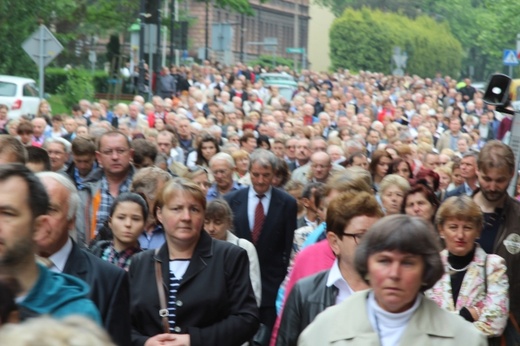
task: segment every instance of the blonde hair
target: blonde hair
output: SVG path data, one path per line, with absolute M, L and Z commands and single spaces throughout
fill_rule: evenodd
M 410 184 L 406 179 L 401 176 L 397 174 L 389 174 L 384 177 L 381 181 L 379 186 L 379 190 L 382 195 L 386 189 L 391 186 L 397 186 L 404 193 L 406 193 L 410 188 Z
M 57 320 L 47 316 L 32 318 L 20 324 L 10 324 L 4 325 L 0 331 L 0 345 L 31 346 L 35 345 L 44 346 L 115 346 L 106 332 L 89 319 L 77 315 L 73 315 L 60 320 Z
M 435 217 L 435 223 L 439 229 L 448 219 L 453 219 L 453 218 L 474 223 L 476 229 L 480 231 L 484 220 L 482 211 L 478 204 L 475 203 L 471 197 L 465 195 L 461 195 L 447 198 L 440 206 Z

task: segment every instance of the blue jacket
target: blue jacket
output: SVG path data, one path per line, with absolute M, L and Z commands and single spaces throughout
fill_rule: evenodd
M 72 315 L 81 315 L 91 319 L 101 325 L 101 318 L 99 312 L 92 301 L 86 297 L 89 291 L 88 285 L 81 280 L 66 274 L 52 272 L 42 265 L 38 265 L 40 272 L 37 282 L 27 295 L 19 304 L 22 311 L 22 317 L 30 317 L 42 315 L 50 315 L 55 318 L 63 318 Z

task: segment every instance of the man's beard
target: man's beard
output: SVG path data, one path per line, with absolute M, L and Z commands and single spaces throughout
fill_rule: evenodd
M 34 244 L 31 238 L 21 238 L 11 247 L 6 249 L 4 256 L 0 256 L 0 268 L 9 268 L 17 265 L 23 262 L 27 257 L 30 253 L 32 257 L 34 253 Z
M 481 189 L 481 191 L 483 195 L 486 199 L 487 200 L 491 202 L 496 202 L 503 198 L 507 193 L 507 191 L 500 191 L 490 192 L 483 189 Z

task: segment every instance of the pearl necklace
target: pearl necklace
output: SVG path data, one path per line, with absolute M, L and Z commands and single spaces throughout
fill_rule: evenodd
M 457 268 L 452 267 L 450 263 L 447 264 L 449 270 L 453 272 L 462 272 L 466 271 L 471 263 L 464 267 L 460 269 L 455 269 Z

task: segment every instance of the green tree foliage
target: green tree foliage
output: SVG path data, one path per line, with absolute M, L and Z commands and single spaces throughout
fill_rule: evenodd
M 423 76 L 432 76 L 439 71 L 449 74 L 454 74 L 459 71 L 462 55 L 462 48 L 457 39 L 450 33 L 449 28 L 446 24 L 440 24 L 425 16 L 419 16 L 414 20 L 395 13 L 387 13 L 364 8 L 359 11 L 351 9 L 347 9 L 340 18 L 335 20 L 330 30 L 330 52 L 333 68 L 347 68 L 355 70 L 364 70 L 379 71 L 387 73 L 391 72 L 392 51 L 393 46 L 399 46 L 407 51 L 408 57 L 406 71 L 411 74 L 417 74 Z
M 92 76 L 89 72 L 82 70 L 72 69 L 67 72 L 67 80 L 56 89 L 61 98 L 65 106 L 69 109 L 81 99 L 87 99 L 92 100 L 94 96 L 94 89 L 93 85 Z

